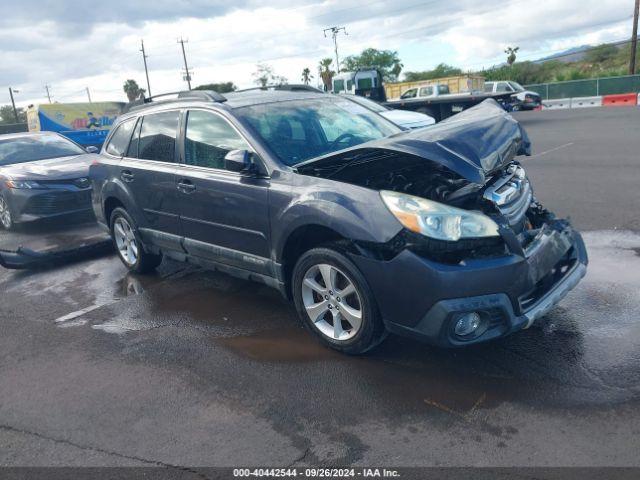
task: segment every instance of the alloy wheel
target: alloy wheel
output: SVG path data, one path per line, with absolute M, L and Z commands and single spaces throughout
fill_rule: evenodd
M 301 292 L 305 309 L 309 318 L 321 333 L 333 340 L 344 341 L 353 338 L 361 328 L 363 317 L 363 307 L 360 299 L 360 295 L 353 281 L 344 273 L 335 266 L 328 264 L 319 264 L 311 266 L 304 275 Z
M 115 220 L 113 229 L 116 246 L 121 257 L 128 266 L 132 266 L 135 265 L 138 259 L 139 249 L 135 236 L 130 224 L 125 218 L 120 216 Z
M 12 224 L 12 220 L 10 211 L 8 205 L 3 197 L 0 197 L 0 224 L 6 229 L 11 228 Z

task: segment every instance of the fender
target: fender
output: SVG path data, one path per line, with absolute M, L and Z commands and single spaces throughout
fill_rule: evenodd
M 272 222 L 273 255 L 277 263 L 282 261 L 284 248 L 289 237 L 298 228 L 306 226 L 321 226 L 333 230 L 341 236 L 350 240 L 383 243 L 394 237 L 402 228 L 401 224 L 386 208 L 380 197 L 379 192 L 366 188 L 320 178 L 294 174 L 294 194 L 290 196 L 291 202 L 281 206 L 273 205 Z M 296 195 L 295 190 L 301 192 Z

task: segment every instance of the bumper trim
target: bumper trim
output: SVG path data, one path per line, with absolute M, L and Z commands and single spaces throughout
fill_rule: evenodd
M 547 313 L 569 293 L 580 281 L 586 274 L 587 268 L 585 263 L 577 262 L 572 271 L 560 282 L 531 308 L 525 312 L 523 316 L 527 319 L 527 323 L 523 326 L 523 330 L 529 328 L 537 319 L 542 317 Z

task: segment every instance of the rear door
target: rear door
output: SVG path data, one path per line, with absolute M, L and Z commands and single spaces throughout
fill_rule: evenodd
M 224 158 L 229 151 L 236 149 L 253 150 L 248 143 L 234 126 L 220 114 L 210 110 L 193 109 L 186 112 L 184 120 L 183 163 L 179 166 L 178 181 L 178 194 L 185 249 L 192 255 L 268 275 L 272 273 L 269 244 L 268 191 L 269 179 L 232 172 L 225 169 Z
M 139 118 L 126 155 L 120 165 L 120 177 L 134 201 L 137 215 L 142 218 L 135 218 L 144 240 L 162 247 L 180 249 L 181 236 L 176 182 L 177 160 L 177 135 L 179 130 L 180 110 L 169 110 L 156 113 L 151 113 Z

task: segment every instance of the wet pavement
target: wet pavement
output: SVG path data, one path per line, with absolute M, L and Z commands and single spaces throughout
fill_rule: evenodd
M 623 466 L 640 466 L 640 233 L 632 231 L 639 220 L 637 210 L 595 217 L 564 198 L 585 197 L 585 191 L 567 180 L 566 187 L 547 197 L 537 188 L 542 201 L 563 207 L 585 231 L 590 260 L 587 278 L 533 328 L 489 344 L 458 350 L 436 349 L 408 339 L 392 337 L 365 357 L 348 357 L 323 348 L 298 324 L 293 307 L 268 287 L 173 262 L 164 262 L 156 274 L 145 276 L 128 275 L 116 257 L 110 255 L 43 271 L 0 271 L 0 465 L 330 465 Z M 538 148 L 553 148 L 558 128 L 568 120 L 550 116 L 559 112 L 530 112 L 534 123 L 529 131 Z M 547 155 L 525 160 L 537 186 L 549 178 L 569 175 Z M 583 176 L 603 147 L 595 134 Z M 612 129 L 626 124 L 628 112 L 602 123 Z M 636 190 L 627 192 L 626 206 L 635 203 Z M 533 163 L 547 157 L 544 168 Z M 549 118 L 546 129 L 538 120 Z M 615 154 L 606 161 L 617 163 Z M 576 122 L 585 122 L 583 112 Z

